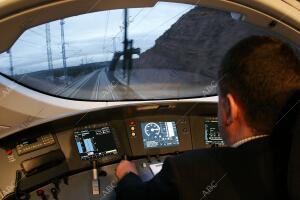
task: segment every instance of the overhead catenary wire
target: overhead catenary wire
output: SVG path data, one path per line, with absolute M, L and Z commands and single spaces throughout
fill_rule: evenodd
M 195 6 L 191 6 L 187 8 L 186 8 L 182 11 L 178 13 L 170 18 L 169 18 L 151 30 L 145 35 L 142 36 L 144 41 L 145 40 L 146 40 L 151 33 L 157 30 L 175 18 L 179 16 L 184 14 L 186 12 L 193 8 Z M 135 23 L 134 24 L 135 20 L 131 20 L 129 24 L 134 26 L 129 30 L 135 30 L 142 22 L 148 18 L 148 17 L 153 11 L 156 7 L 155 5 L 154 7 L 150 8 L 148 12 L 147 12 L 143 15 L 142 15 L 141 19 Z M 124 27 L 122 26 L 120 26 L 120 31 L 113 37 L 114 41 L 116 38 L 120 38 L 117 36 L 122 33 L 124 31 Z M 138 12 L 133 18 L 134 19 L 143 12 L 142 11 L 142 10 Z
M 142 36 L 143 37 L 143 41 L 144 40 L 148 39 L 148 37 L 152 32 L 156 31 L 163 26 L 177 17 L 184 14 L 185 13 L 192 9 L 195 6 L 190 6 L 192 7 L 187 8 L 173 16 L 160 24 L 154 28 L 149 31 L 148 32 L 147 34 Z
M 134 30 L 135 27 L 137 27 L 137 25 L 138 25 L 143 21 L 152 13 L 155 8 L 155 6 L 151 8 L 150 8 L 148 12 L 143 15 L 140 20 L 135 23 L 134 22 L 133 20 L 131 24 L 134 25 L 134 28 L 130 29 L 133 30 Z
M 144 8 L 140 9 L 139 13 L 138 11 L 136 15 L 132 17 L 132 18 L 131 20 L 129 16 L 129 19 L 128 24 L 132 24 L 137 16 L 139 16 L 144 10 Z
M 122 39 L 118 36 L 124 31 L 124 23 L 122 23 L 122 25 L 120 27 L 120 31 L 116 33 L 117 34 L 112 37 L 113 43 L 113 52 L 116 52 L 117 46 L 116 44 L 122 43 Z M 135 21 L 138 16 L 145 11 L 146 8 L 141 8 L 134 16 L 129 19 L 128 26 L 134 24 Z M 150 10 L 149 8 L 149 12 L 146 13 L 143 18 L 146 16 L 147 16 L 153 11 L 154 7 L 153 6 Z M 138 22 L 140 23 L 143 19 Z M 115 41 L 119 40 L 118 41 L 118 42 Z
M 134 23 L 135 18 L 141 14 L 144 9 L 143 7 L 138 13 L 137 11 L 137 14 L 133 17 L 132 17 L 131 21 L 129 18 L 128 25 L 129 26 L 133 23 Z M 118 38 L 118 35 L 122 33 L 124 30 L 124 26 L 123 22 L 121 26 L 120 27 L 120 31 L 112 38 Z M 152 7 L 151 10 L 153 9 Z

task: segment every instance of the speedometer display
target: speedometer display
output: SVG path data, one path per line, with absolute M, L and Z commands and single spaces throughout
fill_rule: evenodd
M 164 147 L 175 146 L 179 145 L 178 132 L 177 134 L 176 122 L 174 121 L 170 121 L 168 122 L 142 122 L 141 125 L 144 147 L 147 148 L 153 148 Z
M 160 133 L 160 126 L 156 123 L 151 122 L 151 123 L 146 124 L 145 129 L 144 127 L 145 131 L 144 129 L 146 135 L 149 137 L 151 137 L 149 136 L 156 134 L 154 135 L 159 135 Z

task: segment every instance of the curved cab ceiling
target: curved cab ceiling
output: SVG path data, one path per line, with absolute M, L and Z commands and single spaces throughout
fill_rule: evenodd
M 39 25 L 46 22 L 81 14 L 86 13 L 104 10 L 118 9 L 128 7 L 132 8 L 137 7 L 153 7 L 157 2 L 157 0 L 71 0 L 15 0 L 0 0 L 0 30 L 6 30 L 0 32 L 0 36 L 1 40 L 0 45 L 0 54 L 10 48 L 20 35 L 28 28 Z M 274 32 L 278 32 L 298 44 L 300 44 L 300 11 L 289 4 L 282 1 L 258 0 L 226 0 L 168 0 L 167 2 L 187 3 L 220 9 L 230 11 L 243 13 L 245 16 L 245 21 L 255 24 L 259 26 L 270 27 Z M 273 24 L 272 27 L 268 25 Z

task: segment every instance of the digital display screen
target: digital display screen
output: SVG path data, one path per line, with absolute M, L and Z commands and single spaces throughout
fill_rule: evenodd
M 217 119 L 213 119 L 209 120 L 205 120 L 204 124 L 205 130 L 205 143 L 208 144 L 216 144 L 223 145 L 224 143 L 222 138 L 221 137 L 218 126 L 218 122 Z
M 153 148 L 164 147 L 175 146 L 179 145 L 179 142 L 177 130 L 175 121 L 171 121 L 167 122 L 142 122 L 141 125 L 144 147 L 147 148 Z
M 75 131 L 74 134 L 77 148 L 82 160 L 89 160 L 96 159 L 102 157 L 106 155 L 117 154 L 117 150 L 116 146 L 110 127 L 106 126 L 106 127 L 97 128 L 92 130 L 85 130 Z
M 23 146 L 32 144 L 38 142 L 37 138 L 29 138 L 27 139 L 23 139 L 17 144 L 19 145 L 23 145 Z

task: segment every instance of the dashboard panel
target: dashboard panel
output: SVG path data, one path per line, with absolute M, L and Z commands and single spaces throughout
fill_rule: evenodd
M 112 128 L 107 122 L 103 124 L 95 124 L 82 127 L 77 127 L 73 133 L 78 152 L 80 156 L 81 160 L 98 160 L 109 159 L 112 161 L 120 159 L 119 154 L 120 156 L 120 145 L 118 141 L 118 138 Z
M 126 120 L 128 126 L 127 126 L 129 142 L 132 150 L 132 155 L 136 156 L 147 155 L 156 155 L 172 153 L 187 151 L 187 150 L 192 149 L 192 142 L 190 130 L 189 120 L 185 117 L 178 116 L 174 115 L 168 116 L 155 116 L 145 117 L 131 118 Z
M 49 200 L 59 196 L 63 199 L 68 199 L 67 196 L 82 196 L 82 199 L 101 198 L 114 199 L 114 188 L 117 182 L 114 172 L 117 163 L 123 159 L 130 159 L 136 164 L 142 180 L 147 181 L 160 171 L 163 162 L 166 157 L 171 156 L 195 149 L 222 147 L 224 145 L 218 130 L 217 113 L 217 105 L 213 103 L 187 102 L 183 103 L 166 103 L 153 105 L 145 104 L 139 105 L 121 106 L 99 110 L 93 110 L 82 113 L 77 113 L 61 118 L 50 120 L 18 132 L 14 132 L 8 136 L 0 138 L 0 165 L 1 174 L 0 187 L 2 198 L 9 199 L 10 195 L 18 194 L 22 196 L 29 195 L 31 199 L 43 199 L 43 193 Z M 95 180 L 99 181 L 99 190 L 96 196 L 94 192 Z M 81 181 L 85 186 L 80 189 L 76 181 L 81 179 L 77 177 L 82 177 Z M 111 188 L 108 193 L 106 188 Z

